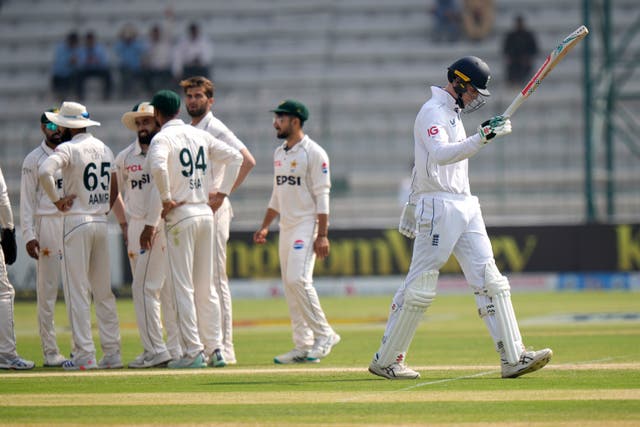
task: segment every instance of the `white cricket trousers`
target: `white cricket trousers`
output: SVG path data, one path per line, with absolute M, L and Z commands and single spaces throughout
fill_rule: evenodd
M 167 245 L 163 221 L 159 226 L 154 237 L 151 250 L 142 252 L 140 248 L 140 236 L 145 225 L 144 219 L 130 218 L 128 228 L 128 255 L 133 276 L 132 287 L 132 294 L 139 333 L 142 345 L 145 351 L 153 354 L 157 354 L 167 351 L 175 358 L 181 358 L 182 352 L 177 323 L 174 292 L 169 282 L 165 280 L 167 271 Z M 167 337 L 167 344 L 165 344 L 163 337 L 163 322 Z
M 16 339 L 14 331 L 14 300 L 15 292 L 13 287 L 9 281 L 3 252 L 0 249 L 0 354 L 8 359 L 13 359 L 18 356 L 16 346 Z
M 57 344 L 54 317 L 56 303 L 61 280 L 63 246 L 62 241 L 63 215 L 44 215 L 36 217 L 35 229 L 40 249 L 36 266 L 37 272 L 36 279 L 38 322 L 42 348 L 45 357 L 59 354 L 60 350 Z
M 307 351 L 311 349 L 315 339 L 325 338 L 333 334 L 333 330 L 329 324 L 323 311 L 315 288 L 313 284 L 313 271 L 316 257 L 313 246 L 316 232 L 316 219 L 280 230 L 279 237 L 279 252 L 281 271 L 285 296 L 288 304 L 291 321 L 294 345 L 297 349 Z
M 108 243 L 107 219 L 105 215 L 66 215 L 63 221 L 63 268 L 62 273 L 72 335 L 75 346 L 74 360 L 83 361 L 96 358 L 96 350 L 92 336 L 91 321 L 91 299 L 94 303 L 101 346 L 104 355 L 120 354 L 120 334 L 115 297 L 111 289 L 110 262 Z
M 403 306 L 406 287 L 425 272 L 431 270 L 439 270 L 448 260 L 453 253 L 461 267 L 467 281 L 476 294 L 476 304 L 484 309 L 489 303 L 489 298 L 483 293 L 485 266 L 493 257 L 492 249 L 477 197 L 444 193 L 430 193 L 422 196 L 416 207 L 416 219 L 418 226 L 418 232 L 414 241 L 412 257 L 409 271 L 403 284 L 395 294 L 390 315 L 385 334 L 391 330 L 399 312 L 398 308 Z M 494 341 L 500 341 L 494 316 L 485 316 L 484 320 Z
M 221 326 L 223 353 L 224 358 L 228 361 L 236 360 L 233 337 L 232 299 L 231 295 L 226 267 L 227 261 L 227 245 L 229 238 L 230 225 L 233 213 L 229 200 L 226 196 L 220 208 L 214 214 L 214 226 L 213 281 L 214 289 L 217 293 L 220 301 Z
M 175 293 L 178 324 L 184 356 L 193 358 L 203 351 L 209 356 L 215 349 L 221 348 L 220 310 L 218 296 L 211 285 L 213 273 L 212 261 L 213 257 L 213 213 L 207 204 L 185 204 L 174 209 L 167 218 L 166 229 L 169 268 L 168 279 L 172 282 Z

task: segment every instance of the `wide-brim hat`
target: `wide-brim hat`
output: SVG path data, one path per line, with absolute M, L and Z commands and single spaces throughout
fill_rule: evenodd
M 137 133 L 137 127 L 135 123 L 135 119 L 141 117 L 154 117 L 154 107 L 148 102 L 142 102 L 135 105 L 132 110 L 123 114 L 121 121 L 125 127 Z
M 45 112 L 47 119 L 59 126 L 74 129 L 79 129 L 94 126 L 100 126 L 99 122 L 90 119 L 89 113 L 84 105 L 74 102 L 63 102 L 62 105 L 57 113 L 51 112 Z

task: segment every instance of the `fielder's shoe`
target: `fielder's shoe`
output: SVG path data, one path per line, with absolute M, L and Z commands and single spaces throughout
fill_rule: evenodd
M 279 355 L 274 358 L 274 363 L 279 364 L 307 363 L 319 363 L 320 359 L 314 359 L 312 360 L 307 357 L 309 352 L 302 350 L 294 349 L 286 353 Z
M 225 361 L 227 365 L 233 365 L 237 364 L 237 362 L 234 349 L 225 348 L 223 351 L 223 356 Z
M 307 360 L 312 361 L 324 358 L 330 353 L 333 347 L 340 342 L 341 338 L 338 334 L 334 333 L 332 335 L 316 340 L 312 349 L 308 352 L 307 356 Z
M 62 369 L 69 371 L 74 371 L 78 370 L 83 371 L 89 370 L 98 369 L 98 365 L 94 358 L 84 360 L 80 360 L 70 359 L 65 361 L 62 365 Z
M 61 367 L 64 362 L 65 362 L 66 358 L 62 355 L 58 353 L 59 354 L 53 354 L 45 355 L 43 367 Z
M 549 362 L 553 354 L 551 349 L 546 348 L 538 351 L 524 351 L 521 355 L 519 361 L 514 365 L 509 364 L 503 354 L 501 358 L 502 366 L 502 378 L 515 378 L 525 374 L 533 372 L 542 368 Z
M 167 366 L 170 368 L 179 369 L 187 369 L 202 368 L 206 368 L 207 364 L 206 364 L 204 355 L 201 351 L 196 357 L 190 357 L 186 356 L 179 359 L 170 361 Z
M 208 363 L 208 366 L 218 368 L 225 367 L 226 363 L 225 358 L 224 358 L 220 349 L 215 349 L 211 355 L 210 355 Z
M 382 377 L 393 380 L 405 380 L 416 379 L 420 378 L 420 374 L 416 371 L 415 371 L 400 363 L 394 363 L 388 366 L 384 367 L 380 366 L 373 360 L 370 364 L 368 369 L 370 373 Z
M 14 357 L 8 357 L 0 355 L 0 369 L 25 370 L 29 370 L 34 368 L 35 364 L 33 361 L 26 360 L 17 355 Z
M 149 352 L 145 352 L 139 356 L 133 361 L 128 364 L 128 368 L 140 369 L 147 368 L 162 367 L 166 367 L 168 363 L 173 359 L 167 350 L 158 354 L 154 354 Z
M 99 361 L 98 365 L 99 369 L 117 369 L 125 367 L 122 362 L 120 354 L 116 353 L 117 354 L 106 355 Z

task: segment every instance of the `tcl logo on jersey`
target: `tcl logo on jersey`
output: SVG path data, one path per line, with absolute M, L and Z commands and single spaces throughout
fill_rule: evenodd
M 127 166 L 126 165 L 126 170 L 130 172 L 133 172 L 142 171 L 143 169 L 142 165 L 138 164 L 132 164 Z
M 437 126 L 433 126 L 428 129 L 428 134 L 431 138 L 439 133 L 439 130 Z
M 279 176 L 276 176 L 276 184 L 280 186 L 285 184 L 301 186 L 301 177 L 297 176 L 295 176 L 277 175 Z
M 283 163 L 279 160 L 275 160 L 274 162 L 274 166 L 276 167 L 280 167 L 282 164 Z
M 293 244 L 293 249 L 298 250 L 303 249 L 304 247 L 304 241 L 299 239 L 297 240 L 295 240 Z
M 148 174 L 143 174 L 139 177 L 141 178 L 137 180 L 132 179 L 130 182 L 131 182 L 131 189 L 142 189 L 143 185 L 150 182 L 150 175 Z

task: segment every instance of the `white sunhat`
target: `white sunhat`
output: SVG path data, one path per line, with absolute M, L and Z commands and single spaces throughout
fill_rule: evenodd
M 63 102 L 62 105 L 57 113 L 51 112 L 45 112 L 46 117 L 52 122 L 59 126 L 67 128 L 76 129 L 84 128 L 92 126 L 100 126 L 99 122 L 89 119 L 89 113 L 84 105 L 74 102 Z
M 137 128 L 135 123 L 135 119 L 139 117 L 154 117 L 154 107 L 148 102 L 142 102 L 135 105 L 132 110 L 123 114 L 121 121 L 125 127 L 137 133 Z

